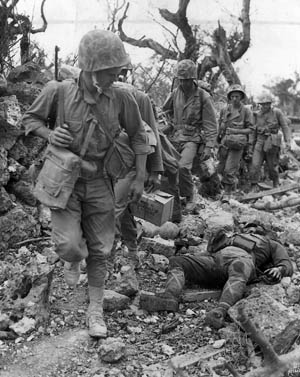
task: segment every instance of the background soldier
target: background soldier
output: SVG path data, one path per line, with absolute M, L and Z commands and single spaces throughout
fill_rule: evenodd
M 226 108 L 222 109 L 220 113 L 219 126 L 218 141 L 220 144 L 218 154 L 219 163 L 218 167 L 218 171 L 222 176 L 222 181 L 226 194 L 230 194 L 237 186 L 239 179 L 239 170 L 242 157 L 246 148 L 252 149 L 254 132 L 252 111 L 241 102 L 246 96 L 244 91 L 240 85 L 233 85 L 228 88 L 227 97 L 229 103 Z
M 252 162 L 250 170 L 251 189 L 256 192 L 257 188 L 257 184 L 260 177 L 261 169 L 263 162 L 266 161 L 267 166 L 270 179 L 272 180 L 274 188 L 279 185 L 279 175 L 278 170 L 280 151 L 282 143 L 282 136 L 279 132 L 280 128 L 282 130 L 286 144 L 286 148 L 289 150 L 291 146 L 290 143 L 291 133 L 286 119 L 280 109 L 271 106 L 272 102 L 272 97 L 269 95 L 263 95 L 259 98 L 258 102 L 262 108 L 256 113 L 255 120 L 255 134 L 256 138 L 254 148 Z
M 194 185 L 193 184 L 191 171 L 194 159 L 198 154 L 204 160 L 209 158 L 215 145 L 217 133 L 217 124 L 214 106 L 210 95 L 204 90 L 197 86 L 197 71 L 195 63 L 190 60 L 186 59 L 179 62 L 175 71 L 175 75 L 179 82 L 178 87 L 173 91 L 170 94 L 163 106 L 163 111 L 171 117 L 173 122 L 173 130 L 170 139 L 173 144 L 181 155 L 179 163 L 179 186 L 181 196 L 186 197 L 187 203 L 193 202 Z

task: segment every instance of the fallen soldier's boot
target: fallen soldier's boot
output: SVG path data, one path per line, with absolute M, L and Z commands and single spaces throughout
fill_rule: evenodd
M 178 299 L 169 293 L 165 292 L 159 294 L 155 294 L 150 292 L 142 291 L 140 297 L 140 308 L 145 310 L 149 312 L 155 312 L 162 311 L 177 312 L 179 308 L 179 304 Z
M 80 277 L 80 262 L 65 262 L 64 267 L 64 277 L 67 285 L 70 287 L 74 288 L 77 284 Z
M 222 328 L 225 324 L 225 320 L 226 310 L 223 308 L 218 307 L 208 312 L 205 318 L 205 324 L 213 328 L 218 329 Z

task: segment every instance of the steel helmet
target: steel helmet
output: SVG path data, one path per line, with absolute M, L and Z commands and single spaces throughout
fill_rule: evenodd
M 272 103 L 273 101 L 273 99 L 271 95 L 267 93 L 263 94 L 261 94 L 258 98 L 257 103 L 261 104 L 264 103 Z
M 227 99 L 230 100 L 230 97 L 233 92 L 240 92 L 242 94 L 242 98 L 243 100 L 246 96 L 246 94 L 241 85 L 238 84 L 234 84 L 232 85 L 228 88 L 227 95 Z
M 117 68 L 125 66 L 131 62 L 129 56 L 126 52 L 123 43 L 119 37 L 111 31 L 105 30 L 92 30 L 85 34 L 79 43 L 78 60 L 78 65 L 81 70 L 91 72 L 113 68 Z
M 197 69 L 196 65 L 192 60 L 188 59 L 184 59 L 179 62 L 175 70 L 175 75 L 177 79 L 196 79 L 197 77 Z

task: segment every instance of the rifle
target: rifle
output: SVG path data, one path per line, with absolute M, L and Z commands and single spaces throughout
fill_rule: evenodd
M 57 46 L 55 46 L 55 63 L 54 61 L 55 67 L 55 80 L 58 81 L 58 53 L 60 50 L 61 49 Z

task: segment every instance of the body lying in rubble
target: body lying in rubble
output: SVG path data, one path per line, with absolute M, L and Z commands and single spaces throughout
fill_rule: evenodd
M 171 257 L 165 289 L 162 293 L 152 294 L 145 292 L 141 295 L 140 304 L 141 308 L 150 311 L 178 311 L 180 296 L 187 281 L 205 288 L 223 288 L 217 307 L 207 313 L 205 321 L 207 325 L 217 329 L 224 326 L 227 310 L 244 296 L 247 284 L 259 279 L 270 284 L 279 283 L 282 278 L 293 274 L 293 266 L 286 250 L 283 246 L 268 235 L 263 226 L 255 222 L 244 225 L 243 232 L 228 237 L 223 229 L 217 232 L 208 240 L 207 253 L 201 253 L 193 255 L 188 254 Z

